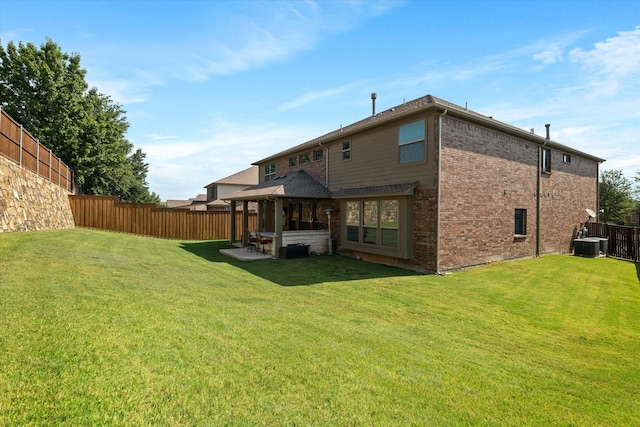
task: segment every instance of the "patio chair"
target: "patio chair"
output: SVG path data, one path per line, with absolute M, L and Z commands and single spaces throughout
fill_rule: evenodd
M 259 245 L 261 245 L 263 255 L 266 255 L 265 249 L 265 245 L 269 244 L 273 241 L 272 240 L 270 237 L 264 236 L 260 236 L 260 234 L 258 234 L 257 237 L 257 241 Z
M 251 252 L 255 249 L 257 253 L 258 249 L 259 241 L 258 237 L 256 233 L 251 232 L 248 236 L 246 243 L 247 249 Z

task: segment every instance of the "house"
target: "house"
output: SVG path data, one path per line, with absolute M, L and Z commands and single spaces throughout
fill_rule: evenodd
M 248 168 L 211 183 L 205 186 L 207 194 L 199 194 L 194 198 L 190 198 L 187 200 L 166 200 L 166 207 L 169 208 L 202 211 L 208 210 L 221 211 L 228 211 L 230 208 L 230 204 L 221 198 L 235 191 L 242 190 L 259 183 L 258 174 L 259 170 L 258 166 L 252 166 Z M 248 206 L 251 212 L 255 212 L 257 209 L 254 202 Z
M 229 203 L 224 201 L 223 197 L 233 192 L 245 189 L 259 183 L 259 178 L 258 176 L 259 170 L 258 166 L 251 166 L 251 167 L 211 183 L 205 186 L 207 190 L 206 199 L 207 210 L 230 210 Z
M 196 210 L 200 211 L 202 210 L 206 210 L 207 196 L 206 194 L 199 194 L 194 198 L 189 198 L 188 200 L 168 199 L 166 202 L 166 207 L 175 209 Z
M 586 209 L 598 212 L 598 186 L 599 164 L 604 160 L 563 145 L 550 139 L 548 124 L 546 138 L 428 95 L 378 113 L 364 119 L 256 162 L 260 170 L 260 184 L 225 196 L 232 204 L 258 202 L 258 230 L 273 238 L 272 253 L 277 256 L 279 248 L 292 243 L 308 243 L 318 253 L 335 250 L 348 255 L 425 272 L 442 272 L 502 260 L 570 252 L 576 231 L 589 218 Z

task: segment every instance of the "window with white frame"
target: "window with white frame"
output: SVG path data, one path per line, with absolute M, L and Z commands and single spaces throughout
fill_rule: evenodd
M 276 168 L 275 163 L 271 163 L 264 166 L 264 179 L 265 181 L 269 181 L 275 178 Z
M 350 160 L 351 158 L 351 142 L 349 141 L 344 141 L 342 144 L 342 159 L 345 160 Z
M 404 164 L 423 161 L 425 158 L 425 120 L 419 120 L 419 121 L 407 124 L 399 127 L 398 141 L 399 149 L 399 163 Z

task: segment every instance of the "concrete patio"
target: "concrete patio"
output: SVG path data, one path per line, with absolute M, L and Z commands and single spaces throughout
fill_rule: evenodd
M 272 256 L 268 253 L 264 254 L 255 250 L 250 251 L 246 248 L 240 247 L 241 248 L 225 249 L 220 249 L 220 253 L 238 260 L 245 261 L 250 261 L 270 259 L 274 259 L 277 258 Z

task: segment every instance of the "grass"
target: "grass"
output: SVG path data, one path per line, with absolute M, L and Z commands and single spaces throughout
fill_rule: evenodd
M 240 262 L 218 254 L 225 242 L 180 242 L 81 229 L 62 231 L 0 234 L 0 425 L 574 425 L 640 425 L 640 266 L 624 261 L 556 256 L 496 264 L 443 276 L 428 276 L 336 256 L 318 256 L 308 259 Z

